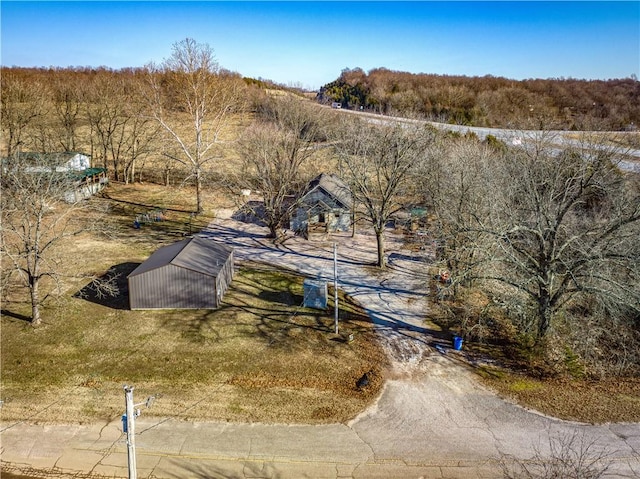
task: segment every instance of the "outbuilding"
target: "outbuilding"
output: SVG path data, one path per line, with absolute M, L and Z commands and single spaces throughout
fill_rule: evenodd
M 195 236 L 161 248 L 154 253 L 128 276 L 129 300 L 131 310 L 150 309 L 214 309 L 218 307 L 233 277 L 234 267 L 233 249 L 224 245 L 209 237 Z

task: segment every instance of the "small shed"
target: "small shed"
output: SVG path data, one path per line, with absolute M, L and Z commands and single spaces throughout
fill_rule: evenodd
M 299 204 L 291 220 L 291 229 L 307 236 L 312 232 L 319 232 L 328 233 L 344 231 L 348 231 L 351 225 L 351 220 L 353 201 L 349 187 L 336 175 L 323 173 L 311 181 L 298 201 Z
M 219 243 L 211 238 L 197 236 L 160 248 L 128 276 L 129 300 L 131 310 L 150 309 L 214 309 L 218 307 L 233 277 L 234 269 L 233 249 Z

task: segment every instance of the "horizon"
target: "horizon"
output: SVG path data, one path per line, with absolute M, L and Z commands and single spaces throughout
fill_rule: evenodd
M 232 2 L 191 1 L 147 2 L 111 1 L 38 2 L 5 0 L 0 3 L 2 48 L 0 64 L 4 67 L 47 68 L 140 68 L 151 62 L 159 63 L 170 56 L 172 45 L 188 37 L 212 47 L 220 67 L 250 78 L 268 80 L 278 84 L 314 90 L 337 79 L 344 69 L 360 68 L 366 72 L 379 68 L 408 73 L 474 77 L 495 76 L 514 80 L 541 79 L 608 80 L 640 77 L 640 2 L 522 2 L 518 1 L 472 2 L 269 2 L 236 1 Z

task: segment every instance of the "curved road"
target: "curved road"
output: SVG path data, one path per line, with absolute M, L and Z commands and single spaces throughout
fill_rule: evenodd
M 536 130 L 503 129 L 497 128 L 479 127 L 442 123 L 430 121 L 409 119 L 400 117 L 384 116 L 378 114 L 366 113 L 344 109 L 340 109 L 335 111 L 366 117 L 372 122 L 379 123 L 402 123 L 427 124 L 441 130 L 457 132 L 464 135 L 469 132 L 473 133 L 482 140 L 491 135 L 509 145 L 525 147 L 528 143 L 532 143 L 542 140 L 558 148 L 569 147 L 584 148 L 594 150 L 612 150 L 614 147 L 592 142 L 588 139 L 590 135 L 596 135 L 602 132 L 551 130 L 546 131 Z M 640 173 L 640 149 L 620 147 L 618 167 L 623 171 Z M 621 136 L 632 135 L 640 135 L 638 132 L 607 132 Z M 575 137 L 586 139 L 583 142 Z
M 425 267 L 431 259 L 427 253 L 416 254 L 402 248 L 401 238 L 389 236 L 388 247 L 390 268 L 386 273 L 371 275 L 363 264 L 375 261 L 375 240 L 365 235 L 339 237 L 339 279 L 341 287 L 365 305 L 376 324 L 392 362 L 391 376 L 376 404 L 349 423 L 318 426 L 213 423 L 189 423 L 169 419 L 159 422 L 141 417 L 136 421 L 137 469 L 139 478 L 382 478 L 501 478 L 503 464 L 510 468 L 518 461 L 549 454 L 550 443 L 559 438 L 576 437 L 581 445 L 591 445 L 590 453 L 605 455 L 611 477 L 640 477 L 640 426 L 636 424 L 586 425 L 556 420 L 525 410 L 501 399 L 475 382 L 463 352 L 451 351 L 449 340 L 423 327 L 423 313 L 428 307 L 424 293 L 429 285 Z M 38 468 L 68 475 L 90 472 L 110 477 L 127 477 L 126 447 L 120 421 L 86 426 L 42 426 L 26 424 L 1 424 L 3 470 L 15 472 Z M 294 269 L 314 277 L 333 278 L 333 251 L 331 241 L 307 241 L 292 237 L 276 248 L 264 235 L 264 228 L 221 218 L 213 222 L 204 233 L 234 247 L 237 261 L 259 261 Z

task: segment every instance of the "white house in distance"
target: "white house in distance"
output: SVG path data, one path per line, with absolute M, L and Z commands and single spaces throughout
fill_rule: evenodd
M 91 156 L 77 152 L 62 152 L 60 153 L 50 153 L 46 154 L 40 153 L 19 153 L 26 160 L 33 159 L 35 164 L 32 166 L 26 166 L 25 171 L 30 172 L 45 172 L 53 170 L 57 172 L 74 171 L 80 171 L 85 170 L 91 167 Z
M 108 182 L 107 172 L 105 168 L 91 168 L 91 156 L 78 152 L 39 153 L 35 152 L 19 152 L 8 158 L 3 158 L 2 163 L 3 173 L 12 167 L 18 168 L 27 173 L 63 173 L 68 172 L 73 182 L 73 187 L 64 193 L 65 201 L 72 203 L 89 197 L 102 190 Z

